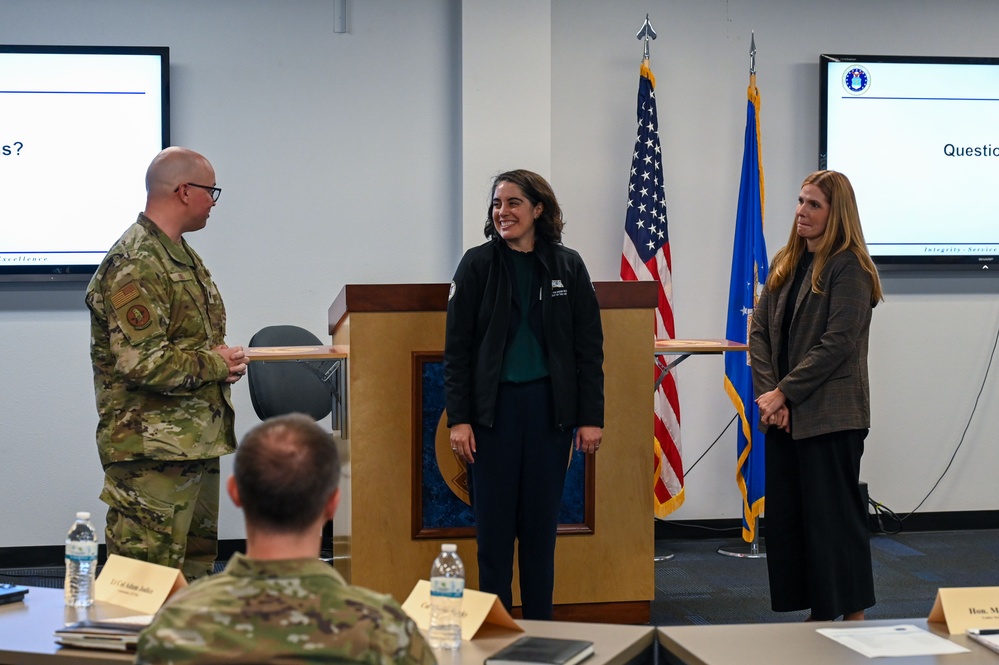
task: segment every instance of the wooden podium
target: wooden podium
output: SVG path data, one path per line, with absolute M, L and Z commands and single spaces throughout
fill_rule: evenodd
M 478 589 L 475 537 L 414 538 L 413 505 L 419 494 L 414 482 L 415 398 L 414 362 L 418 356 L 443 353 L 448 284 L 410 285 L 346 285 L 329 308 L 329 331 L 334 345 L 348 346 L 349 433 L 351 469 L 350 532 L 346 546 L 350 560 L 340 559 L 337 566 L 351 582 L 405 599 L 418 580 L 428 578 L 430 567 L 443 542 L 456 542 L 466 567 L 466 584 Z M 559 534 L 556 550 L 555 619 L 621 623 L 647 623 L 654 594 L 653 442 L 654 320 L 657 292 L 654 282 L 603 282 L 595 284 L 604 329 L 605 425 L 602 449 L 592 459 L 592 532 Z M 515 571 L 514 604 L 520 603 Z

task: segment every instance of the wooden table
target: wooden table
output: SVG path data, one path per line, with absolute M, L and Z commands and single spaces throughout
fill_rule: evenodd
M 349 438 L 349 418 L 346 377 L 349 354 L 349 347 L 345 345 L 317 345 L 307 346 L 247 347 L 245 351 L 247 362 L 305 362 L 317 376 L 331 385 L 333 393 L 332 418 L 333 429 L 338 429 L 344 438 Z
M 316 346 L 291 346 L 269 347 L 249 347 L 244 350 L 248 361 L 305 361 L 328 360 L 339 360 L 346 359 L 349 355 L 349 348 L 345 346 L 331 345 L 320 345 Z
M 657 339 L 654 345 L 654 355 L 656 364 L 663 370 L 655 384 L 655 390 L 659 387 L 668 372 L 691 355 L 718 354 L 729 352 L 739 352 L 748 350 L 748 346 L 742 343 L 724 339 Z M 678 356 L 667 364 L 663 365 L 660 359 L 664 356 Z

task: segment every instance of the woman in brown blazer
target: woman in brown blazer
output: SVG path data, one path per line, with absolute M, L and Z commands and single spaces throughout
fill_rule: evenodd
M 832 171 L 818 171 L 804 179 L 788 244 L 776 253 L 753 316 L 749 344 L 761 429 L 766 432 L 766 539 L 772 610 L 782 612 L 808 609 L 812 620 L 864 619 L 864 610 L 875 603 L 866 509 L 859 490 L 860 462 L 870 423 L 868 367 L 868 338 L 873 306 L 883 299 L 879 276 L 866 248 L 853 189 L 845 175 Z

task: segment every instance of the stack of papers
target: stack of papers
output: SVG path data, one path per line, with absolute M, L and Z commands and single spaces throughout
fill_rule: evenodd
M 153 615 L 137 615 L 99 621 L 82 621 L 70 624 L 61 629 L 55 631 L 56 642 L 61 645 L 82 648 L 127 651 L 135 649 L 139 633 L 152 622 Z
M 817 632 L 870 658 L 883 657 L 904 657 L 966 653 L 971 651 L 953 642 L 912 625 L 887 626 L 847 628 L 817 628 Z
M 993 651 L 999 653 L 999 629 L 968 629 L 966 634 L 973 640 L 983 645 Z

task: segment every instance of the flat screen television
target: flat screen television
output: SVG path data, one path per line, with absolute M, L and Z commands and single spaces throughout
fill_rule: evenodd
M 999 207 L 994 201 L 999 182 L 999 58 L 886 56 L 824 54 L 820 55 L 820 167 L 845 173 L 854 185 L 868 249 L 880 269 L 934 269 L 967 270 L 999 274 Z
M 169 143 L 169 48 L 161 47 L 0 45 L 0 281 L 88 280 L 106 252 L 144 207 L 144 174 L 152 158 Z

